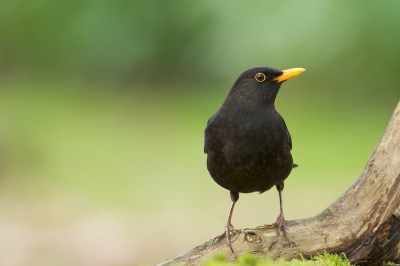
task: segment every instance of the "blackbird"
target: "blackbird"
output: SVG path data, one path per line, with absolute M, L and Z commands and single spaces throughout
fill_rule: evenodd
M 205 130 L 204 151 L 207 155 L 207 167 L 210 174 L 216 183 L 230 191 L 231 205 L 227 222 L 225 226 L 225 232 L 217 238 L 220 240 L 225 237 L 230 248 L 233 253 L 229 234 L 235 234 L 242 231 L 234 229 L 231 220 L 234 207 L 239 197 L 239 193 L 264 192 L 275 186 L 279 192 L 280 208 L 280 213 L 274 225 L 264 225 L 268 227 L 277 227 L 277 233 L 275 239 L 270 246 L 270 248 L 276 243 L 282 231 L 290 246 L 290 241 L 285 229 L 282 205 L 282 191 L 284 187 L 284 181 L 295 166 L 291 154 L 292 140 L 284 120 L 275 108 L 274 103 L 282 82 L 294 77 L 306 70 L 302 68 L 294 68 L 281 71 L 272 67 L 256 67 L 245 71 L 236 80 L 219 110 L 208 120 Z

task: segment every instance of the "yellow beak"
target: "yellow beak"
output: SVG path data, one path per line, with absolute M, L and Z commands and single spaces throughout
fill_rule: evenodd
M 297 76 L 306 70 L 303 68 L 290 68 L 292 69 L 283 70 L 283 74 L 273 79 L 275 81 L 279 83 L 287 80 Z

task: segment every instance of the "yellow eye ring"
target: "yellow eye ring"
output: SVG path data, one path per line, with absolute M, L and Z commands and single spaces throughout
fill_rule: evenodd
M 263 73 L 260 72 L 255 75 L 255 80 L 260 83 L 265 81 L 266 79 L 266 75 Z

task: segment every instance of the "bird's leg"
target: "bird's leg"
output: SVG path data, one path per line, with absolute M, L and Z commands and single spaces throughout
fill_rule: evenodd
M 218 240 L 218 241 L 226 237 L 228 245 L 233 253 L 233 249 L 230 242 L 230 237 L 229 239 L 230 233 L 231 233 L 235 234 L 240 232 L 240 230 L 236 230 L 233 226 L 231 222 L 232 215 L 234 207 L 236 203 L 236 201 L 232 201 L 229 214 L 228 219 L 225 226 L 225 232 L 218 236 L 213 239 L 213 244 L 217 238 Z
M 276 221 L 273 225 L 275 227 L 277 227 L 277 231 L 275 239 L 271 244 L 269 248 L 270 250 L 273 246 L 278 240 L 281 232 L 283 232 L 284 237 L 287 239 L 290 248 L 291 242 L 286 231 L 286 229 L 284 223 L 283 205 L 282 202 L 282 190 L 279 188 L 278 188 L 280 204 L 280 213 Z
M 271 225 L 265 225 L 262 227 L 267 228 L 277 228 L 277 231 L 276 236 L 274 240 L 271 244 L 269 248 L 270 250 L 278 240 L 281 233 L 281 231 L 288 242 L 289 248 L 293 243 L 295 246 L 295 243 L 291 241 L 287 233 L 284 222 L 285 221 L 283 211 L 282 197 L 283 183 L 281 184 L 276 185 L 279 194 L 280 206 L 280 213 L 278 217 L 277 218 L 276 222 Z
M 225 226 L 225 232 L 219 236 L 215 237 L 212 243 L 214 243 L 215 240 L 218 239 L 218 241 L 226 237 L 227 241 L 228 244 L 232 252 L 234 252 L 230 241 L 230 233 L 236 234 L 242 232 L 242 230 L 236 230 L 233 226 L 231 222 L 232 215 L 233 213 L 234 207 L 239 197 L 239 193 L 231 191 L 231 197 L 232 201 L 231 205 L 227 222 Z

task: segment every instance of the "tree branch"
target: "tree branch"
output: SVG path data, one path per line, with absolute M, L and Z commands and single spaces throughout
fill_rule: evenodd
M 384 261 L 400 262 L 400 101 L 380 143 L 370 158 L 363 172 L 356 182 L 338 199 L 321 213 L 316 216 L 306 219 L 286 221 L 286 230 L 296 245 L 289 248 L 286 241 L 282 236 L 273 248 L 269 250 L 270 245 L 275 236 L 276 229 L 245 229 L 249 234 L 241 233 L 231 238 L 234 254 L 230 251 L 225 238 L 213 245 L 211 240 L 176 258 L 166 261 L 159 265 L 168 265 L 172 263 L 183 265 L 199 265 L 217 252 L 226 254 L 228 261 L 233 261 L 238 254 L 245 252 L 251 253 L 258 257 L 268 256 L 274 259 L 279 257 L 289 259 L 298 258 L 301 253 L 305 256 L 326 252 L 335 253 L 344 252 L 352 263 L 356 263 L 360 265 L 379 265 Z

